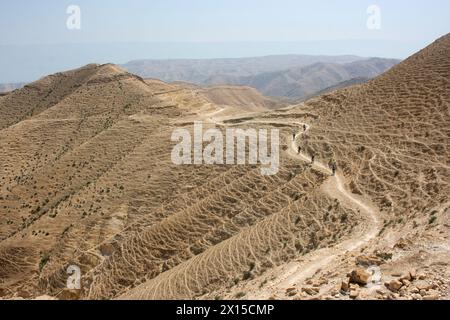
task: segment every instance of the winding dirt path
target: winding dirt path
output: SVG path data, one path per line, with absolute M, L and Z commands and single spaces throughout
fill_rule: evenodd
M 313 276 L 317 271 L 334 265 L 339 262 L 340 258 L 350 252 L 359 250 L 375 238 L 381 229 L 381 223 L 379 217 L 379 211 L 370 201 L 352 193 L 346 189 L 344 176 L 338 172 L 335 176 L 331 176 L 332 172 L 328 167 L 319 161 L 315 161 L 312 167 L 320 171 L 330 175 L 321 188 L 329 197 L 337 199 L 345 206 L 356 210 L 360 213 L 363 220 L 358 226 L 358 229 L 352 234 L 350 238 L 332 247 L 320 249 L 304 256 L 301 262 L 292 262 L 285 265 L 274 270 L 274 278 L 258 289 L 248 293 L 247 299 L 267 299 L 277 293 L 284 293 L 286 289 L 300 283 Z M 233 126 L 244 124 L 269 124 L 293 126 L 299 127 L 301 131 L 295 134 L 289 148 L 288 152 L 291 157 L 307 162 L 311 162 L 311 158 L 302 153 L 298 153 L 297 139 L 309 131 L 310 127 L 308 124 L 299 122 L 244 120 L 242 122 L 227 124 Z M 216 124 L 226 125 L 210 116 L 209 119 Z M 305 125 L 307 130 L 302 130 Z

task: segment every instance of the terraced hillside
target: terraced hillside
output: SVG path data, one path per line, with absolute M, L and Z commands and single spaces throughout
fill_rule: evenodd
M 294 256 L 328 244 L 348 234 L 353 227 L 345 224 L 343 217 L 352 217 L 355 213 L 321 194 L 317 189 L 326 177 L 287 156 L 283 157 L 283 167 L 276 177 L 263 177 L 256 166 L 176 166 L 172 164 L 170 154 L 174 143 L 170 141 L 172 130 L 181 126 L 191 129 L 193 120 L 203 119 L 210 122 L 213 116 L 219 114 L 241 116 L 263 111 L 263 106 L 240 111 L 238 106 L 217 106 L 200 90 L 154 81 L 144 81 L 112 65 L 90 65 L 80 69 L 48 77 L 0 98 L 0 110 L 4 113 L 1 146 L 4 151 L 1 158 L 2 184 L 0 203 L 0 225 L 1 295 L 8 297 L 15 295 L 28 298 L 46 294 L 58 297 L 66 297 L 67 266 L 75 264 L 83 268 L 83 298 L 113 298 L 140 284 L 186 263 L 191 263 L 211 252 L 225 260 L 221 269 L 209 262 L 198 265 L 220 274 L 200 282 L 193 277 L 198 289 L 181 291 L 172 297 L 193 297 L 213 288 L 230 285 L 242 278 L 288 260 Z M 228 252 L 230 243 L 240 248 L 238 252 Z M 170 295 L 166 291 L 158 297 Z
M 334 92 L 301 104 L 272 111 L 259 102 L 250 107 L 235 88 L 213 93 L 206 89 L 181 83 L 167 84 L 157 80 L 144 80 L 113 65 L 94 65 L 47 77 L 24 88 L 0 97 L 0 145 L 3 152 L 0 158 L 0 298 L 33 298 L 43 295 L 64 299 L 177 299 L 206 298 L 375 298 L 447 297 L 450 255 L 449 236 L 449 122 L 450 36 L 446 36 L 385 74 L 365 84 Z M 274 176 L 261 176 L 260 165 L 174 165 L 171 160 L 173 130 L 180 127 L 193 131 L 193 122 L 203 120 L 205 128 L 279 128 L 281 133 L 280 171 Z M 346 290 L 340 282 L 356 265 L 380 269 L 380 278 L 364 287 Z M 71 265 L 80 266 L 82 274 L 82 290 L 76 291 L 66 289 L 67 269 Z M 392 275 L 408 270 L 410 284 L 401 281 L 402 292 L 380 281 L 400 281 Z M 329 165 L 337 163 L 337 173 L 333 175 Z M 231 94 L 233 103 L 225 100 Z
M 286 298 L 290 297 L 305 298 L 316 297 L 345 299 L 349 296 L 340 283 L 352 269 L 360 266 L 381 268 L 380 278 L 367 286 L 351 288 L 350 297 L 392 299 L 428 299 L 449 298 L 450 228 L 450 186 L 449 154 L 450 92 L 450 36 L 447 35 L 385 74 L 366 84 L 335 92 L 293 107 L 240 120 L 224 120 L 225 124 L 286 126 L 297 132 L 289 150 L 291 157 L 309 161 L 314 153 L 316 163 L 311 168 L 324 174 L 319 193 L 329 199 L 335 198 L 344 207 L 357 213 L 350 224 L 356 223 L 356 219 L 365 219 L 359 229 L 352 232 L 349 241 L 333 241 L 334 245 L 302 255 L 292 256 L 290 264 L 275 263 L 273 269 L 225 288 L 204 292 L 203 298 Z M 222 243 L 223 249 L 211 248 L 193 259 L 185 262 L 121 296 L 125 299 L 172 298 L 186 298 L 205 288 L 216 288 L 234 264 L 225 252 L 235 252 L 234 260 L 242 261 L 246 254 L 235 237 Z M 255 248 L 266 241 L 253 227 L 239 235 L 253 239 Z M 327 165 L 332 162 L 337 162 L 338 173 L 335 177 L 325 178 L 331 173 Z M 410 282 L 400 282 L 394 276 L 411 272 Z M 330 205 L 313 198 L 312 202 L 320 207 Z M 272 219 L 278 219 L 279 213 L 264 221 L 272 226 Z M 415 276 L 416 269 L 421 271 L 420 280 Z M 301 150 L 300 155 L 294 156 L 299 146 Z M 306 131 L 301 129 L 303 123 L 307 124 Z M 327 220 L 319 215 L 320 222 Z M 398 287 L 390 286 L 399 282 Z
M 229 292 L 223 291 L 218 294 L 224 297 L 233 298 L 234 294 L 245 293 L 247 298 L 292 297 L 302 298 L 319 297 L 330 299 L 351 297 L 389 299 L 450 299 L 449 281 L 450 247 L 450 168 L 450 35 L 446 35 L 381 76 L 366 83 L 321 96 L 267 117 L 278 117 L 279 122 L 313 112 L 317 116 L 304 121 L 309 124 L 308 131 L 304 134 L 296 136 L 295 145 L 300 147 L 305 158 L 314 154 L 317 161 L 326 166 L 331 161 L 336 163 L 349 191 L 377 209 L 379 224 L 376 236 L 358 250 L 348 250 L 349 246 L 344 242 L 331 250 L 322 250 L 272 271 Z M 365 286 L 349 288 L 346 275 L 356 268 L 369 266 L 381 269 L 381 278 Z M 421 275 L 405 277 L 408 272 Z
M 309 101 L 303 109 L 313 110 L 321 115 L 319 120 L 311 124 L 311 129 L 307 139 L 303 139 L 302 146 L 309 151 L 317 154 L 318 159 L 335 158 L 350 182 L 355 193 L 369 195 L 386 215 L 387 223 L 394 225 L 401 220 L 408 225 L 413 224 L 415 218 L 430 214 L 436 210 L 441 213 L 449 205 L 450 183 L 449 160 L 450 112 L 450 36 L 446 36 L 383 75 L 364 85 L 349 88 Z

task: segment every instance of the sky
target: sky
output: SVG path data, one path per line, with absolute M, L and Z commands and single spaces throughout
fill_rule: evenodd
M 20 0 L 0 0 L 0 83 L 34 80 L 46 74 L 94 62 L 124 63 L 132 59 L 211 58 L 220 58 L 282 54 L 349 54 L 398 58 L 405 58 L 450 31 L 450 0 L 332 0 L 311 1 L 297 0 L 68 0 L 42 0 L 38 1 Z M 80 9 L 79 29 L 68 29 L 67 20 L 73 18 L 73 12 L 67 14 L 67 10 L 73 4 Z M 376 28 L 368 28 L 368 20 L 379 22 Z M 368 13 L 368 8 L 374 5 L 379 9 L 379 16 L 373 11 Z

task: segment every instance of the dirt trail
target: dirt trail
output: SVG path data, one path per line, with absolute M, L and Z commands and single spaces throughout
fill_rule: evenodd
M 350 239 L 344 241 L 332 247 L 317 250 L 303 257 L 303 262 L 292 262 L 275 270 L 273 279 L 257 290 L 248 293 L 247 299 L 267 299 L 277 293 L 284 293 L 287 288 L 291 287 L 295 284 L 300 283 L 313 276 L 318 270 L 326 268 L 339 261 L 339 258 L 349 252 L 358 250 L 375 238 L 381 229 L 381 223 L 379 219 L 378 209 L 369 201 L 348 191 L 345 187 L 345 179 L 343 175 L 338 172 L 335 176 L 331 176 L 332 172 L 328 167 L 319 161 L 315 161 L 312 167 L 318 170 L 330 175 L 330 176 L 322 186 L 322 190 L 329 196 L 338 200 L 345 206 L 358 210 L 361 214 L 362 222 L 358 224 L 358 229 L 352 234 Z M 280 124 L 298 127 L 300 131 L 294 137 L 292 141 L 288 152 L 291 157 L 299 159 L 306 162 L 311 162 L 311 158 L 302 153 L 298 153 L 298 147 L 296 140 L 304 134 L 308 132 L 310 128 L 309 124 L 298 122 L 245 120 L 234 125 L 255 123 L 256 124 Z M 209 119 L 216 124 L 224 125 L 225 124 L 211 117 Z

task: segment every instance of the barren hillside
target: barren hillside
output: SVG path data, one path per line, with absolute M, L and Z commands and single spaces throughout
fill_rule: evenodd
M 450 228 L 450 193 L 449 142 L 450 36 L 447 35 L 387 73 L 366 84 L 340 91 L 312 100 L 307 103 L 253 119 L 240 122 L 255 125 L 264 123 L 294 125 L 304 122 L 309 124 L 307 132 L 297 134 L 291 150 L 295 152 L 298 145 L 303 149 L 298 158 L 306 160 L 314 153 L 319 161 L 308 170 L 330 174 L 326 164 L 331 160 L 336 160 L 340 172 L 336 177 L 326 178 L 322 181 L 319 193 L 356 213 L 345 224 L 361 227 L 351 233 L 350 238 L 341 242 L 337 240 L 331 246 L 293 258 L 291 262 L 261 273 L 250 267 L 243 279 L 228 287 L 205 294 L 203 298 L 304 298 L 318 297 L 330 299 L 361 298 L 398 299 L 430 299 L 449 298 Z M 211 248 L 190 261 L 183 263 L 123 295 L 122 298 L 171 298 L 190 297 L 189 293 L 219 282 L 234 263 L 227 261 L 227 254 L 217 252 L 219 248 Z M 223 242 L 225 252 L 232 252 L 235 260 L 241 261 L 239 239 L 233 238 Z M 267 238 L 252 229 L 242 233 L 257 249 Z M 277 214 L 264 221 L 271 226 Z M 320 201 L 313 199 L 318 208 L 326 209 Z M 370 284 L 364 277 L 374 272 Z M 346 280 L 352 269 L 355 275 Z M 323 215 L 319 221 L 327 222 Z
M 296 138 L 296 142 L 307 156 L 314 153 L 320 163 L 327 164 L 331 158 L 336 161 L 348 188 L 355 197 L 372 206 L 378 218 L 372 225 L 376 229 L 375 238 L 371 232 L 366 245 L 360 246 L 356 252 L 353 245 L 345 242 L 329 250 L 319 250 L 314 254 L 301 257 L 297 261 L 275 269 L 223 295 L 228 298 L 245 291 L 247 298 L 302 298 L 319 297 L 333 299 L 346 297 L 345 293 L 354 298 L 405 299 L 450 299 L 449 279 L 450 275 L 450 159 L 449 154 L 450 130 L 450 35 L 446 35 L 383 75 L 365 84 L 334 92 L 287 109 L 285 113 L 278 115 L 281 119 L 295 118 L 304 113 L 315 113 L 318 117 L 305 121 L 311 124 L 307 134 Z M 372 282 L 359 286 L 345 275 L 353 270 L 368 269 L 374 273 Z M 324 183 L 324 190 L 329 190 L 330 186 Z M 360 214 L 368 208 L 360 208 Z
M 287 260 L 298 252 L 308 251 L 345 235 L 352 226 L 316 223 L 312 214 L 302 214 L 301 207 L 315 209 L 315 202 L 330 203 L 333 217 L 348 211 L 319 193 L 313 196 L 314 190 L 325 177 L 319 172 L 307 172 L 296 162 L 286 157 L 285 166 L 277 177 L 263 177 L 255 166 L 176 166 L 171 163 L 170 153 L 173 146 L 170 137 L 173 129 L 182 126 L 190 127 L 193 120 L 208 119 L 218 112 L 246 115 L 248 111 L 233 107 L 216 106 L 200 92 L 184 87 L 169 85 L 156 81 L 144 81 L 112 65 L 91 65 L 80 69 L 47 77 L 20 90 L 0 98 L 0 109 L 4 113 L 1 145 L 4 152 L 1 157 L 2 179 L 0 238 L 1 280 L 2 295 L 10 296 L 11 292 L 26 298 L 46 294 L 63 297 L 65 293 L 66 267 L 71 264 L 81 265 L 85 282 L 82 297 L 113 298 L 133 287 L 197 256 L 209 249 L 221 251 L 223 240 L 234 239 L 243 245 L 242 254 L 247 257 L 239 263 L 232 263 L 234 256 L 229 256 L 232 270 L 218 269 L 237 279 L 250 267 L 259 270 Z M 258 234 L 274 233 L 258 249 L 244 246 L 247 232 L 252 229 Z M 294 228 L 299 230 L 286 238 L 284 228 Z M 280 223 L 267 223 L 266 218 L 280 219 Z M 222 286 L 231 278 L 224 278 L 216 284 Z M 201 294 L 199 290 L 185 293 L 191 296 Z M 283 212 L 296 215 L 289 218 Z M 324 237 L 331 232 L 333 239 Z
M 0 178 L 0 298 L 33 298 L 43 295 L 66 299 L 318 298 L 448 298 L 449 260 L 449 206 L 450 40 L 448 35 L 383 75 L 365 84 L 334 92 L 301 104 L 273 111 L 268 99 L 250 89 L 233 87 L 201 88 L 181 83 L 168 84 L 158 80 L 144 80 L 113 65 L 93 65 L 47 77 L 0 98 Z M 193 131 L 193 122 L 203 120 L 205 128 L 278 128 L 281 132 L 281 163 L 279 172 L 273 176 L 261 176 L 260 165 L 174 165 L 171 160 L 173 130 L 180 127 Z M 380 267 L 380 280 L 345 290 L 341 283 L 356 266 L 364 268 Z M 81 266 L 82 291 L 66 289 L 67 269 L 71 265 Z M 334 177 L 328 165 L 333 159 L 339 169 Z M 398 290 L 389 285 L 391 281 L 402 281 Z M 310 164 L 313 152 L 317 160 Z
M 203 90 L 203 94 L 213 103 L 220 106 L 230 106 L 239 107 L 246 110 L 264 111 L 268 109 L 273 109 L 280 108 L 284 105 L 275 100 L 265 97 L 255 89 L 250 87 L 228 86 L 217 86 L 215 87 L 208 87 Z

